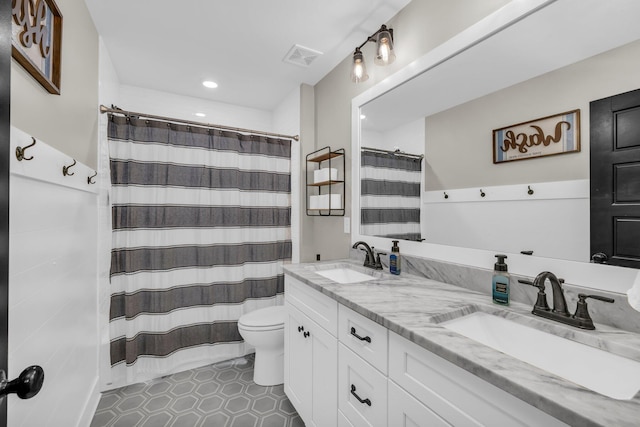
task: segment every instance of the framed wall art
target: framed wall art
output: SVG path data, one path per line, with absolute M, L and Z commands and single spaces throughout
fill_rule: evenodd
M 51 94 L 60 94 L 61 69 L 62 28 L 62 16 L 54 0 L 13 0 L 12 15 L 12 57 L 35 79 Z
M 517 160 L 521 160 L 580 151 L 580 109 L 550 116 L 493 130 L 493 164 Z

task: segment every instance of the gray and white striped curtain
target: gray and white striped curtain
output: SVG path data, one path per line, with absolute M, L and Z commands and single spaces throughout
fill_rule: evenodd
M 112 237 L 110 331 L 112 373 L 117 381 L 136 382 L 245 354 L 246 349 L 237 328 L 237 320 L 243 314 L 255 309 L 283 303 L 284 279 L 282 264 L 291 258 L 290 141 L 148 120 L 110 115 L 108 133 L 111 169 Z
M 421 158 L 405 156 L 401 154 L 383 153 L 361 149 L 361 195 L 360 202 L 361 224 L 361 234 L 375 236 L 411 240 L 421 240 L 420 219 Z

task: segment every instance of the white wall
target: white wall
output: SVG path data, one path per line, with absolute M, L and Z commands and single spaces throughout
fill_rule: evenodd
M 43 387 L 38 395 L 29 400 L 20 400 L 14 395 L 8 397 L 8 425 L 12 427 L 27 426 L 84 426 L 89 424 L 98 401 L 98 338 L 96 284 L 96 244 L 97 234 L 96 185 L 88 185 L 87 178 L 94 173 L 93 169 L 79 163 L 69 170 L 75 175 L 63 177 L 62 166 L 72 164 L 71 156 L 60 152 L 38 140 L 35 146 L 29 149 L 26 155 L 35 157 L 30 161 L 17 161 L 16 156 L 11 156 L 10 197 L 9 352 L 9 379 L 15 378 L 29 365 L 41 365 L 46 373 Z M 11 152 L 18 146 L 25 146 L 31 143 L 31 136 L 12 127 Z
M 224 103 L 211 101 L 205 99 L 186 96 L 126 85 L 121 85 L 119 91 L 119 107 L 126 110 L 149 114 L 219 125 L 252 129 L 266 131 L 273 131 L 273 112 Z M 199 117 L 194 114 L 198 112 L 204 113 L 207 117 Z

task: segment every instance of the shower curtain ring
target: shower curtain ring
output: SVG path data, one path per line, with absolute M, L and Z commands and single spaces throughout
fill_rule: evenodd
M 92 179 L 95 178 L 97 175 L 97 171 L 95 171 L 95 172 L 91 177 L 90 175 L 87 179 L 88 184 L 95 184 L 95 181 Z
M 77 160 L 73 159 L 73 163 L 71 165 L 67 166 L 63 166 L 62 170 L 63 174 L 63 176 L 71 176 L 75 174 L 73 173 L 69 173 L 69 169 L 74 166 L 75 166 L 77 162 L 75 161 Z

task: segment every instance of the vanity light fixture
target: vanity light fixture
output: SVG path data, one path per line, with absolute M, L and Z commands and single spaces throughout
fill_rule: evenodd
M 366 81 L 369 77 L 367 73 L 363 55 L 360 49 L 368 42 L 376 42 L 376 55 L 374 61 L 375 65 L 387 65 L 393 63 L 396 58 L 393 43 L 393 29 L 387 27 L 383 24 L 380 29 L 366 39 L 367 40 L 355 49 L 353 56 L 353 63 L 351 73 L 351 82 L 358 83 Z

